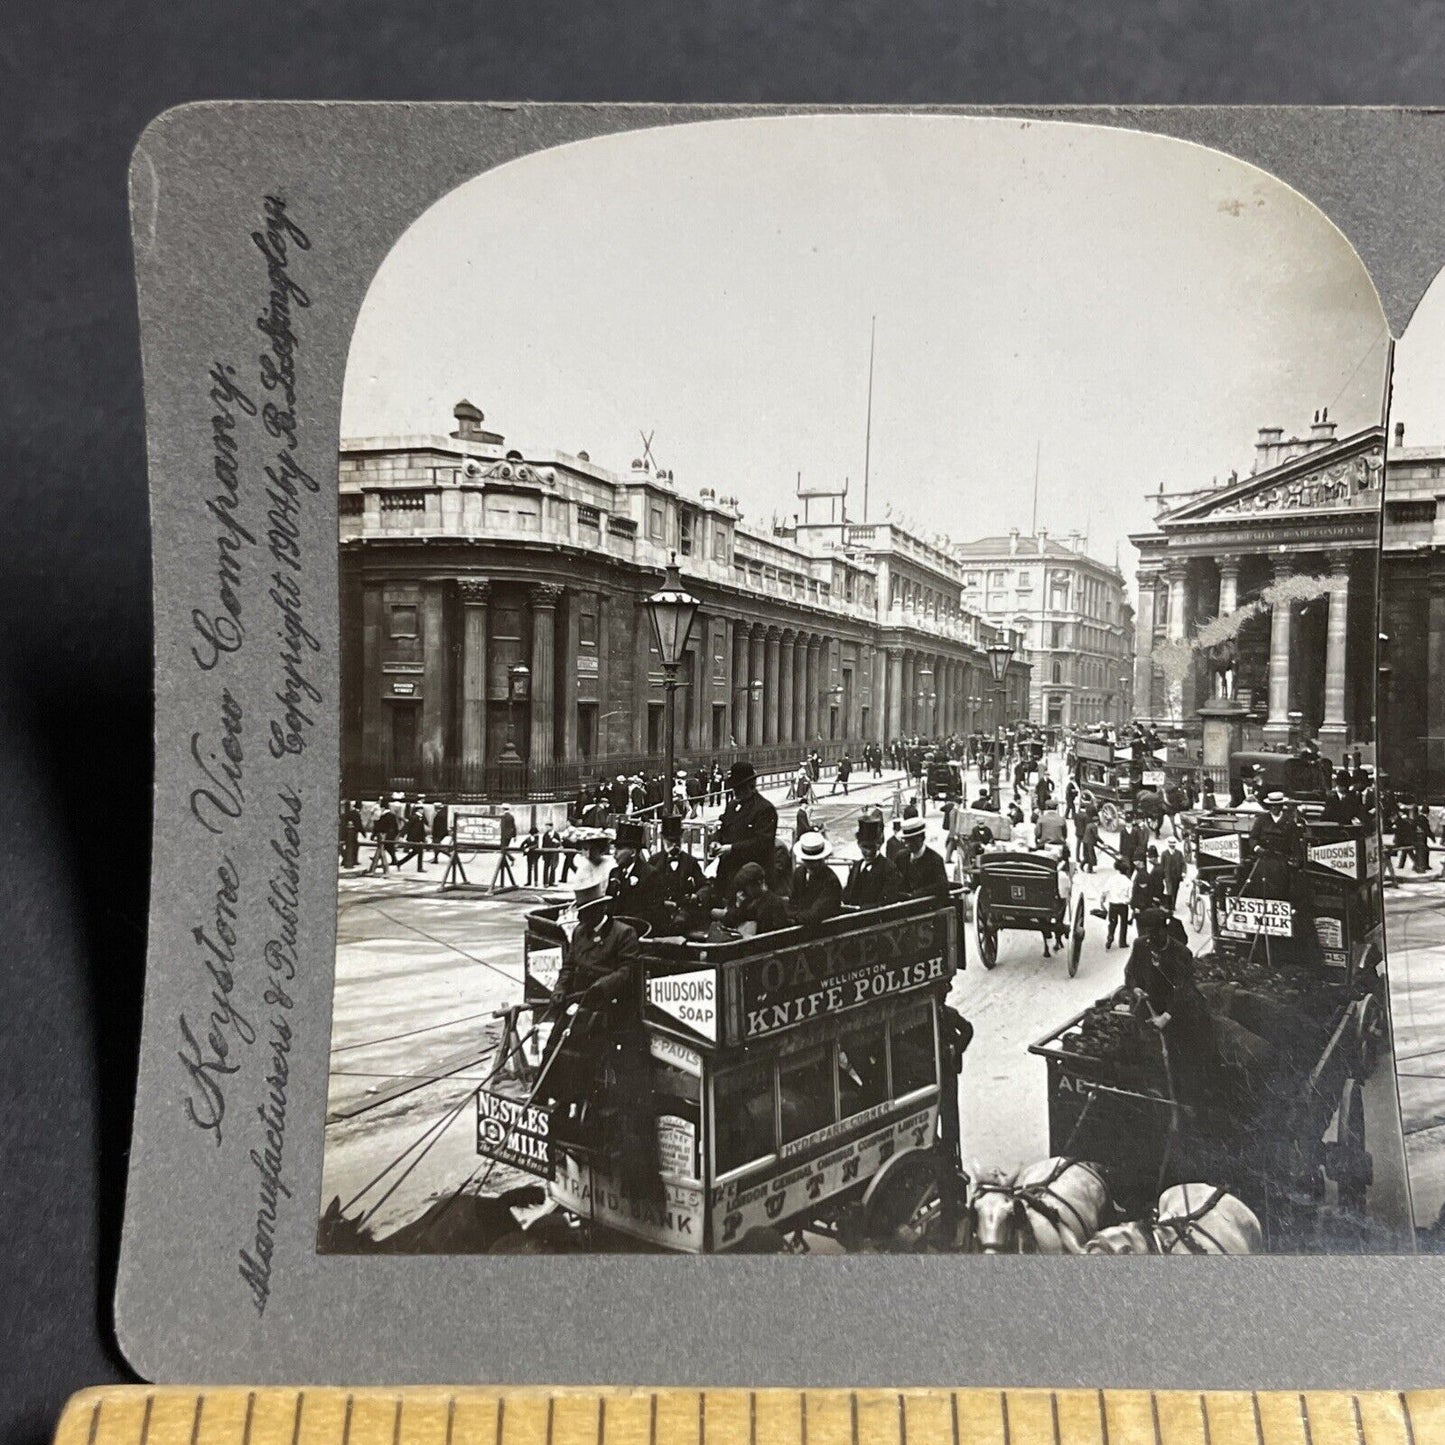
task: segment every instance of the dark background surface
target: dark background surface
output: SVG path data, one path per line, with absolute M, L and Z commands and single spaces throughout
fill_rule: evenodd
M 129 1377 L 113 1345 L 109 1308 L 120 1228 L 144 956 L 151 786 L 151 614 L 142 400 L 125 190 L 128 153 L 146 121 L 168 106 L 203 97 L 904 102 L 1431 103 L 1445 99 L 1445 4 L 1158 0 L 949 3 L 671 3 L 351 4 L 62 3 L 7 6 L 0 21 L 0 114 L 8 144 L 0 161 L 0 511 L 8 532 L 0 561 L 0 750 L 4 825 L 0 843 L 0 1439 L 40 1443 L 73 1389 Z

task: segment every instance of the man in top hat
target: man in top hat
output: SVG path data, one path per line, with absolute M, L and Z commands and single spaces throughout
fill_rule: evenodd
M 896 860 L 904 896 L 908 898 L 928 898 L 947 899 L 950 891 L 945 864 L 941 856 L 927 845 L 925 819 L 916 815 L 903 820 L 901 830 L 904 848 Z
M 615 854 L 616 864 L 607 882 L 607 890 L 612 897 L 617 914 L 624 918 L 641 920 L 655 929 L 665 925 L 661 903 L 659 881 L 650 865 L 642 854 L 646 836 L 644 824 L 635 820 L 619 822 L 616 832 Z
M 1359 796 L 1352 788 L 1349 773 L 1342 768 L 1334 772 L 1333 787 L 1325 799 L 1322 817 L 1325 822 L 1346 825 L 1356 824 L 1362 821 L 1363 811 Z
M 856 908 L 877 908 L 896 902 L 902 897 L 902 885 L 897 870 L 881 851 L 884 833 L 882 815 L 865 813 L 860 818 L 857 829 L 857 840 L 861 857 L 851 865 L 843 893 L 843 902 Z
M 793 874 L 788 909 L 790 918 L 796 926 L 814 927 L 841 912 L 843 903 L 842 885 L 827 861 L 832 855 L 831 845 L 822 834 L 814 832 L 803 835 L 795 849 L 796 867 Z
M 734 876 L 745 863 L 754 862 L 766 872 L 772 865 L 772 855 L 778 827 L 776 807 L 756 790 L 756 769 L 747 760 L 738 760 L 729 768 L 728 785 L 732 795 L 721 816 L 717 834 L 717 884 L 722 897 L 731 897 Z
M 684 820 L 679 815 L 664 815 L 661 820 L 662 848 L 653 856 L 651 863 L 657 882 L 659 911 L 668 917 L 670 929 L 686 931 L 702 922 L 705 906 L 701 897 L 707 886 L 701 865 L 682 845 Z

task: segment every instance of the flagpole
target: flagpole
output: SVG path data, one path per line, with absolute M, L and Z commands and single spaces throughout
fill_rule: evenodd
M 871 416 L 873 393 L 874 361 L 874 347 L 876 332 L 876 313 L 870 321 L 870 345 L 867 402 L 867 412 L 865 432 L 865 463 L 863 481 L 863 521 L 866 525 L 868 519 L 868 502 L 871 448 Z

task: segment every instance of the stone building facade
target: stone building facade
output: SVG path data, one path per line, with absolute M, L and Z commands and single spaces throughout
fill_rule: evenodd
M 1226 691 L 1245 709 L 1252 726 L 1265 743 L 1287 744 L 1312 735 L 1331 756 L 1373 741 L 1375 586 L 1384 467 L 1384 430 L 1375 426 L 1342 438 L 1323 410 L 1305 434 L 1285 437 L 1282 427 L 1260 429 L 1252 471 L 1187 493 L 1160 494 L 1153 529 L 1130 538 L 1140 550 L 1138 635 L 1135 686 L 1138 712 L 1159 725 L 1195 731 L 1201 704 Z
M 517 451 L 469 404 L 461 403 L 452 434 L 345 441 L 339 465 L 343 785 L 351 793 L 391 786 L 486 793 L 502 760 L 516 758 L 560 786 L 616 765 L 657 766 L 663 753 L 664 677 L 644 602 L 675 552 L 686 586 L 703 602 L 680 670 L 675 741 L 680 759 L 708 758 L 738 750 L 780 762 L 815 744 L 830 753 L 904 733 L 964 730 L 993 627 L 962 608 L 949 559 L 908 561 L 908 575 L 931 578 L 937 600 L 894 610 L 879 590 L 893 543 L 745 525 L 736 502 L 710 488 L 685 493 L 670 474 L 638 461 L 623 475 L 599 466 L 584 452 Z M 1027 667 L 1021 660 L 1009 672 L 1015 708 L 1027 706 Z
M 954 551 L 962 566 L 965 604 L 996 624 L 1015 627 L 1024 635 L 1031 668 L 1030 716 L 1048 726 L 1084 727 L 1098 723 L 1122 724 L 1132 719 L 1134 620 L 1121 571 L 1087 555 L 1082 534 L 1072 533 L 1062 542 L 1045 530 L 1029 535 L 1015 529 L 1006 536 L 988 537 L 956 545 Z

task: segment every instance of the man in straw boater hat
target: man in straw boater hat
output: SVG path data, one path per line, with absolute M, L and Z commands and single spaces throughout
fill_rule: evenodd
M 850 866 L 848 878 L 843 890 L 843 902 L 858 908 L 876 908 L 898 901 L 902 896 L 902 884 L 897 870 L 882 852 L 884 825 L 881 814 L 866 812 L 860 816 L 856 835 L 861 857 Z
M 552 998 L 553 1031 L 548 1044 L 556 1050 L 546 1069 L 543 1087 L 556 1103 L 554 1134 L 559 1143 L 573 1142 L 604 1151 L 623 1188 L 633 1199 L 658 1200 L 663 1194 L 658 1158 L 647 1039 L 642 1018 L 643 971 L 636 930 L 614 915 L 614 901 L 601 880 L 593 880 L 575 889 L 578 918 Z
M 905 898 L 931 897 L 945 899 L 949 896 L 950 890 L 945 864 L 941 856 L 927 845 L 925 820 L 916 814 L 903 820 L 901 834 L 905 847 L 895 861 L 900 877 Z
M 682 847 L 684 819 L 676 815 L 664 815 L 661 820 L 662 848 L 653 856 L 651 863 L 657 879 L 660 911 L 668 916 L 672 928 L 686 932 L 702 923 L 706 915 L 705 906 L 700 896 L 707 887 L 701 864 Z
M 828 863 L 833 850 L 826 837 L 816 831 L 804 835 L 795 846 L 795 855 L 798 865 L 793 874 L 788 912 L 793 923 L 799 926 L 814 927 L 841 912 L 843 903 L 842 884 Z
M 766 875 L 772 864 L 772 854 L 777 832 L 778 818 L 775 806 L 759 793 L 756 786 L 756 770 L 750 762 L 741 759 L 730 766 L 727 778 L 728 786 L 733 795 L 727 804 L 720 819 L 717 834 L 717 882 L 720 896 L 731 899 L 733 879 L 739 868 L 748 862 L 757 863 Z

